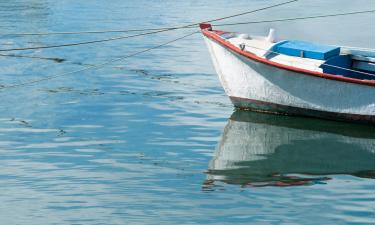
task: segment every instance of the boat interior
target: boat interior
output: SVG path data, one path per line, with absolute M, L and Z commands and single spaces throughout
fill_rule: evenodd
M 224 39 L 243 50 L 254 54 L 265 59 L 285 65 L 322 73 L 330 74 L 364 80 L 375 80 L 375 50 L 347 47 L 340 47 L 295 40 L 283 40 L 279 41 L 275 39 L 275 31 L 271 29 L 268 36 L 250 36 L 246 34 L 231 33 L 225 32 L 219 35 Z

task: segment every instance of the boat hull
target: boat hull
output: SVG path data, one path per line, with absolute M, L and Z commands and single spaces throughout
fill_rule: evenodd
M 336 120 L 369 123 L 375 124 L 375 88 L 372 86 L 335 80 L 327 79 L 321 77 L 308 75 L 285 69 L 282 69 L 269 64 L 248 58 L 230 49 L 218 42 L 208 37 L 204 37 L 209 50 L 212 60 L 221 83 L 226 93 L 232 101 L 235 107 L 244 109 L 277 113 L 315 117 Z

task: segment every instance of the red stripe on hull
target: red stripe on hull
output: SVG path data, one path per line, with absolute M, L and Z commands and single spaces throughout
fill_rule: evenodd
M 330 112 L 318 110 L 301 108 L 297 107 L 278 104 L 272 103 L 256 100 L 230 96 L 230 98 L 235 107 L 241 109 L 262 112 L 267 112 L 271 113 L 288 115 L 299 116 L 304 116 L 311 117 L 341 121 L 353 122 L 367 124 L 375 124 L 375 116 L 369 115 L 365 115 L 345 113 Z

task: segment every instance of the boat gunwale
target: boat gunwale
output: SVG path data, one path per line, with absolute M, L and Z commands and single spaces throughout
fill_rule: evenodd
M 333 80 L 349 83 L 353 83 L 361 85 L 371 86 L 375 86 L 375 80 L 364 80 L 353 78 L 345 77 L 341 75 L 337 75 L 313 71 L 308 70 L 292 66 L 290 66 L 275 62 L 269 60 L 258 56 L 253 53 L 246 51 L 242 50 L 231 43 L 222 38 L 219 34 L 228 33 L 228 32 L 217 30 L 211 30 L 210 28 L 201 29 L 202 34 L 219 44 L 225 48 L 229 49 L 240 55 L 245 57 L 248 59 L 252 60 L 268 65 L 289 71 L 295 72 L 298 74 L 306 75 Z

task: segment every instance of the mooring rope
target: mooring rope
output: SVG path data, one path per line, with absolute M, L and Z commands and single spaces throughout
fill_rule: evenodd
M 4 86 L 0 86 L 0 90 L 5 89 L 14 88 L 39 83 L 43 81 L 50 80 L 58 77 L 62 77 L 68 75 L 81 72 L 92 69 L 99 69 L 109 64 L 129 58 L 133 57 L 146 52 L 153 50 L 183 39 L 187 37 L 191 36 L 197 33 L 199 33 L 199 31 L 195 31 L 195 32 L 185 35 L 161 44 L 157 45 L 153 47 L 142 50 L 128 55 L 110 60 L 99 64 L 88 66 L 84 68 L 77 70 L 64 73 L 47 76 L 42 78 L 24 82 L 12 85 Z
M 46 32 L 26 33 L 0 33 L 0 36 L 40 36 L 59 35 L 68 35 L 87 34 L 92 34 L 111 33 L 124 33 L 137 32 L 154 31 L 168 29 L 175 28 L 177 27 L 162 27 L 158 28 L 154 28 L 136 29 L 128 29 L 124 30 L 120 29 L 116 30 L 100 30 L 76 31 L 56 32 Z
M 219 24 L 213 24 L 213 26 L 229 26 L 238 25 L 251 24 L 266 23 L 279 22 L 290 21 L 303 20 L 321 18 L 331 17 L 344 16 L 358 14 L 363 14 L 375 12 L 375 9 L 372 10 L 358 11 L 342 13 L 333 14 L 319 15 L 314 16 L 298 17 L 288 18 L 269 20 L 252 21 L 244 22 L 233 23 Z
M 48 35 L 62 35 L 83 34 L 105 33 L 121 33 L 134 32 L 155 31 L 177 29 L 191 28 L 200 24 L 202 22 L 198 22 L 196 23 L 188 24 L 188 25 L 169 27 L 154 28 L 138 29 L 116 30 L 109 30 L 87 31 L 80 31 L 76 32 L 72 31 L 64 32 L 51 32 L 29 33 L 15 33 L 1 34 L 0 32 L 0 35 L 5 36 L 36 36 L 41 35 L 39 36 Z M 261 11 L 272 8 L 288 4 L 295 2 L 300 0 L 293 0 L 289 1 L 261 8 L 244 12 L 232 15 L 204 21 L 208 23 L 236 17 Z
M 145 36 L 147 35 L 159 33 L 171 30 L 175 30 L 171 28 L 169 29 L 150 32 L 132 35 L 115 37 L 104 39 L 95 40 L 91 41 L 81 42 L 72 43 L 56 45 L 42 46 L 28 47 L 18 48 L 0 49 L 0 52 L 15 51 L 32 50 L 39 49 L 43 49 L 56 48 L 72 46 L 84 45 L 89 44 L 107 42 L 117 40 L 126 39 L 136 37 Z
M 75 31 L 61 32 L 51 32 L 29 33 L 12 33 L 0 34 L 0 36 L 35 36 L 58 35 L 66 35 L 89 34 L 94 34 L 117 33 L 124 33 L 137 32 L 156 31 L 176 29 L 189 29 L 193 28 L 198 24 L 193 24 L 195 25 L 177 26 L 168 27 L 152 28 L 138 29 L 116 30 L 103 30 L 81 31 L 73 32 Z M 319 18 L 336 17 L 352 15 L 359 14 L 365 14 L 375 12 L 375 8 L 371 10 L 357 11 L 341 13 L 331 14 L 327 14 L 312 16 L 286 18 L 284 18 L 269 20 L 265 20 L 251 21 L 234 23 L 218 24 L 211 24 L 214 26 L 229 26 L 247 24 L 254 24 L 267 23 L 280 22 L 300 20 L 315 19 Z
M 96 43 L 124 39 L 142 36 L 163 32 L 171 30 L 184 29 L 189 29 L 196 28 L 190 25 L 185 26 L 187 27 L 175 27 L 153 28 L 145 29 L 123 30 L 118 30 L 96 31 L 69 32 L 63 32 L 41 33 L 30 33 L 8 34 L 4 35 L 45 35 L 68 34 L 78 34 L 101 33 L 124 32 L 147 31 L 154 31 L 152 32 L 144 33 L 127 36 L 123 36 L 105 39 L 83 42 L 74 43 L 57 45 L 45 46 L 30 47 L 22 48 L 4 49 L 0 49 L 0 51 L 16 51 L 38 49 L 55 48 L 79 45 Z M 233 23 L 219 24 L 213 24 L 213 26 L 229 26 L 249 24 L 256 24 L 265 23 L 280 22 L 302 20 L 331 17 L 344 16 L 358 14 L 363 14 L 368 13 L 375 12 L 375 10 L 368 10 L 364 11 L 359 11 L 342 13 L 321 15 L 301 17 L 285 18 L 280 19 L 268 20 L 253 21 Z M 12 57 L 14 55 L 8 55 Z M 6 55 L 0 55 L 3 56 L 8 56 Z
M 172 30 L 182 29 L 189 28 L 193 28 L 201 23 L 199 21 L 198 23 L 194 23 L 186 25 L 175 27 L 171 27 L 163 29 L 159 29 L 155 31 L 148 32 L 139 34 L 124 36 L 115 37 L 104 39 L 95 40 L 91 41 L 81 42 L 62 44 L 56 45 L 44 46 L 26 47 L 18 48 L 0 49 L 0 52 L 7 51 L 15 51 L 30 50 L 41 49 L 56 48 L 72 46 L 84 45 L 89 44 L 106 42 L 111 41 L 131 38 L 136 37 L 149 35 L 153 34 L 160 33 Z M 290 1 L 289 1 L 265 7 L 236 14 L 219 18 L 204 21 L 208 23 L 236 17 L 261 11 L 280 6 L 288 4 L 295 2 L 300 0 L 292 0 Z
M 219 21 L 222 20 L 236 17 L 240 16 L 257 12 L 266 10 L 272 8 L 288 4 L 299 1 L 297 0 L 292 0 L 290 1 L 284 2 L 261 8 L 245 12 L 237 14 L 236 14 L 229 16 L 219 18 L 206 21 L 203 22 L 208 23 Z M 201 24 L 199 23 L 194 23 L 196 24 L 192 24 L 193 26 Z

